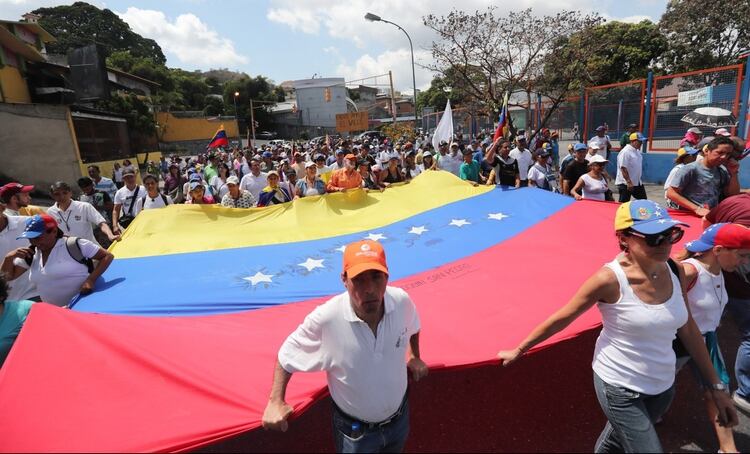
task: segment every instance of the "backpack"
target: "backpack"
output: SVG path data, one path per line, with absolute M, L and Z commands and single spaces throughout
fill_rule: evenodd
M 89 273 L 93 272 L 94 268 L 93 260 L 89 258 L 84 257 L 81 250 L 79 242 L 79 238 L 70 236 L 64 236 L 66 249 L 70 256 L 77 262 L 81 264 L 86 266 Z M 33 260 L 33 256 L 25 259 L 26 263 L 30 266 Z M 34 250 L 35 253 L 35 247 Z
M 169 205 L 167 198 L 163 193 L 159 193 L 163 202 L 165 206 L 165 207 Z M 145 203 L 148 196 L 148 194 L 141 199 L 141 203 L 140 208 L 142 211 L 145 207 Z

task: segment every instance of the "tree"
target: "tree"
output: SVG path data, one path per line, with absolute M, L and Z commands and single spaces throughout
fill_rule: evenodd
M 454 89 L 458 89 L 467 95 L 467 101 L 493 113 L 499 111 L 505 94 L 523 90 L 529 98 L 532 92 L 540 94 L 552 102 L 546 111 L 544 123 L 559 105 L 569 97 L 581 76 L 575 72 L 566 72 L 550 77 L 545 72 L 545 58 L 561 47 L 562 40 L 576 33 L 600 24 L 603 20 L 596 14 L 585 15 L 574 11 L 564 11 L 552 16 L 535 16 L 531 9 L 499 15 L 495 7 L 491 7 L 486 10 L 469 13 L 454 10 L 446 16 L 427 15 L 423 19 L 424 24 L 438 34 L 439 40 L 432 43 L 431 49 L 434 61 L 428 68 L 436 72 L 450 77 Z M 591 55 L 579 55 L 585 63 Z
M 255 121 L 259 123 L 261 128 L 266 129 L 270 128 L 273 123 L 273 119 L 268 108 L 278 101 L 278 93 L 276 93 L 274 85 L 266 78 L 262 76 L 258 76 L 251 78 L 246 75 L 239 79 L 230 80 L 224 84 L 224 102 L 227 107 L 226 110 L 234 113 L 235 98 L 234 93 L 239 92 L 236 102 L 238 110 L 237 116 L 244 119 L 248 125 L 251 119 L 250 100 L 261 101 L 253 105 Z
M 581 31 L 561 40 L 553 53 L 562 53 L 566 59 L 592 53 L 591 45 L 597 46 L 597 52 L 586 59 L 586 65 L 580 67 L 578 60 L 570 62 L 579 73 L 581 85 L 602 85 L 644 78 L 654 69 L 657 57 L 666 51 L 668 44 L 658 25 L 647 19 L 636 24 L 613 21 Z M 554 56 L 547 56 L 546 62 L 555 61 Z M 554 69 L 548 67 L 545 71 Z
M 48 53 L 60 53 L 65 54 L 70 50 L 90 44 L 95 42 L 102 45 L 109 54 L 119 50 L 129 50 L 133 56 L 151 58 L 154 62 L 164 65 L 166 59 L 160 47 L 154 40 L 141 37 L 130 29 L 129 25 L 108 9 L 101 9 L 84 2 L 77 2 L 69 5 L 35 9 L 33 13 L 42 16 L 39 21 L 40 25 L 57 38 L 56 42 L 47 44 Z
M 417 112 L 421 112 L 423 108 L 428 106 L 432 107 L 437 111 L 444 109 L 449 98 L 454 109 L 468 103 L 469 96 L 460 88 L 460 78 L 454 82 L 452 75 L 455 72 L 448 68 L 443 75 L 435 76 L 432 80 L 428 89 L 419 93 L 417 98 Z
M 680 72 L 726 65 L 737 63 L 740 56 L 750 48 L 750 2 L 746 0 L 726 0 L 708 3 L 698 0 L 670 0 L 659 24 L 669 43 L 669 48 L 660 61 L 669 72 Z

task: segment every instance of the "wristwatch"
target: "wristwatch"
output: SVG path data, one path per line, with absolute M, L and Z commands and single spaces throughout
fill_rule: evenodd
M 719 383 L 715 384 L 711 384 L 710 386 L 710 389 L 719 391 L 728 392 L 728 386 L 723 383 Z

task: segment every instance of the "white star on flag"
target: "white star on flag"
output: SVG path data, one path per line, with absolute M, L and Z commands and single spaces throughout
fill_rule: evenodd
M 336 250 L 342 253 L 345 251 L 346 247 L 346 245 L 343 245 L 338 248 L 336 248 Z
M 259 271 L 254 276 L 250 276 L 243 278 L 245 280 L 249 282 L 254 286 L 258 284 L 263 282 L 272 283 L 272 279 L 273 275 L 271 274 L 265 274 Z
M 497 213 L 492 213 L 488 214 L 488 219 L 492 219 L 500 221 L 510 216 L 504 214 L 500 212 Z
M 663 224 L 669 222 L 665 219 L 662 219 L 658 221 L 659 224 Z
M 464 219 L 452 219 L 452 220 L 449 225 L 452 225 L 458 227 L 463 227 L 461 226 L 472 224 Z
M 297 265 L 306 268 L 308 272 L 310 272 L 314 269 L 319 268 L 323 268 L 325 267 L 321 264 L 323 263 L 324 259 L 319 259 L 307 258 L 306 262 L 300 263 Z
M 423 234 L 425 232 L 429 230 L 424 227 L 426 226 L 415 226 L 411 228 L 411 229 L 408 233 L 419 235 Z
M 370 233 L 364 238 L 366 239 L 374 241 L 379 241 L 388 238 L 379 233 Z

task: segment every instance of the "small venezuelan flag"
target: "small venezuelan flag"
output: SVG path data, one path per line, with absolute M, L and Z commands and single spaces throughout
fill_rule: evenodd
M 206 148 L 216 148 L 222 146 L 228 146 L 228 140 L 223 123 L 208 144 Z
M 495 141 L 501 137 L 503 137 L 506 135 L 508 128 L 508 96 L 506 92 L 504 99 L 504 103 L 500 113 L 497 127 L 493 137 L 493 141 Z

